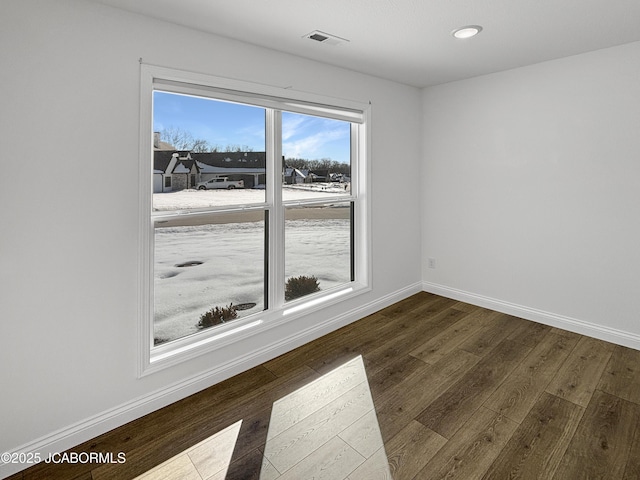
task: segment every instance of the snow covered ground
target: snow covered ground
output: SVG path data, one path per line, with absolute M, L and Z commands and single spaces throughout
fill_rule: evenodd
M 197 332 L 197 324 L 201 315 L 213 307 L 244 304 L 256 304 L 249 309 L 237 311 L 240 318 L 264 310 L 264 247 L 264 222 L 246 222 L 157 228 L 155 236 L 155 273 L 154 284 L 155 306 L 154 338 L 172 340 Z M 318 278 L 321 290 L 350 281 L 350 221 L 341 214 L 320 218 L 305 218 L 287 221 L 285 228 L 285 276 L 313 275 Z M 154 195 L 154 208 L 169 210 L 200 207 L 213 200 L 219 205 L 226 201 L 230 204 L 261 202 L 265 191 L 255 190 L 221 190 L 199 191 L 188 190 Z M 329 197 L 336 193 L 284 188 L 291 200 L 297 195 L 308 199 L 310 194 Z
M 203 190 L 188 189 L 175 192 L 157 193 L 153 195 L 153 211 L 177 210 L 242 204 L 261 203 L 265 201 L 265 189 Z M 313 184 L 290 185 L 283 187 L 283 201 L 330 198 L 349 193 L 350 184 L 332 183 L 311 183 Z

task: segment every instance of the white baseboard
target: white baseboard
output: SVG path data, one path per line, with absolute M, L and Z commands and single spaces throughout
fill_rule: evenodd
M 640 351 L 640 335 L 635 334 L 569 317 L 492 298 L 428 282 L 422 282 L 424 291 L 460 301 L 522 318 L 584 335 L 635 349 Z
M 43 459 L 54 453 L 64 451 L 129 422 L 218 383 L 237 374 L 247 370 L 384 308 L 422 290 L 422 283 L 416 283 L 349 311 L 345 312 L 311 328 L 296 333 L 277 342 L 265 346 L 259 350 L 251 352 L 224 364 L 130 401 L 111 409 L 58 430 L 14 449 L 8 453 L 39 453 Z M 26 465 L 0 463 L 0 478 L 4 478 L 30 466 Z

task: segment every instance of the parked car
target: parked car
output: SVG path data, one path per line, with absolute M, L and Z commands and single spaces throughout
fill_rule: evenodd
M 217 177 L 209 180 L 205 182 L 199 182 L 197 185 L 197 189 L 201 190 L 212 189 L 227 189 L 244 188 L 244 180 L 232 181 L 227 178 L 229 177 Z

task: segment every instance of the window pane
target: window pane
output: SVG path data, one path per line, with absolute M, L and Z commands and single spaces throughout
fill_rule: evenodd
M 351 123 L 343 121 L 287 112 L 282 113 L 282 147 L 284 162 L 283 200 L 310 199 L 350 194 L 351 170 Z
M 352 281 L 352 247 L 351 202 L 330 205 L 307 207 L 286 207 L 285 212 L 285 274 L 287 283 L 285 287 L 285 300 L 291 300 L 316 291 L 316 283 L 320 291 Z
M 191 209 L 264 202 L 266 178 L 265 132 L 265 109 L 263 108 L 193 96 L 158 91 L 154 91 L 153 100 L 154 155 L 153 178 L 153 210 Z
M 210 215 L 202 222 L 186 219 L 156 224 L 155 232 L 154 273 L 154 336 L 156 345 L 192 334 L 208 327 L 210 319 L 214 327 L 218 320 L 214 314 L 206 317 L 203 325 L 199 325 L 203 314 L 216 307 L 223 308 L 232 304 L 236 308 L 237 319 L 264 310 L 265 287 L 264 278 L 265 212 L 261 210 L 244 212 Z M 191 225 L 183 225 L 188 220 Z

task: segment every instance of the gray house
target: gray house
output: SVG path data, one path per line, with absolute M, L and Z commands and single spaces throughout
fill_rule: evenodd
M 154 150 L 154 172 L 153 193 L 176 191 L 196 187 L 197 183 L 220 177 L 227 177 L 232 180 L 243 180 L 246 188 L 252 188 L 257 185 L 266 183 L 265 171 L 265 152 L 215 152 L 197 153 L 185 151 L 165 150 Z
M 199 177 L 196 163 L 191 157 L 190 152 L 186 151 L 156 150 L 154 154 L 153 189 L 154 193 L 168 192 L 186 189 L 195 187 Z

